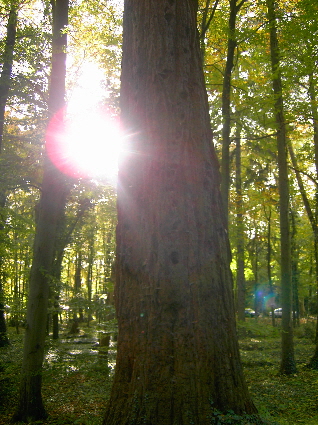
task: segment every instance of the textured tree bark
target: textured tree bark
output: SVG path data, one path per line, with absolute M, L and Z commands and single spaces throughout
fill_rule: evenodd
M 212 144 L 207 97 L 205 88 L 196 23 L 196 0 L 125 0 L 121 100 L 123 126 L 127 131 L 127 154 L 120 165 L 118 192 L 117 271 L 115 297 L 119 329 L 117 362 L 113 386 L 103 425 L 134 425 L 211 424 L 214 409 L 226 410 L 231 409 L 238 413 L 255 413 L 256 409 L 248 393 L 241 367 L 236 334 L 229 246 L 221 203 L 219 166 Z
M 270 45 L 272 72 L 272 77 L 273 91 L 275 98 L 274 111 L 277 130 L 277 147 L 278 151 L 279 187 L 280 227 L 280 235 L 281 253 L 280 257 L 281 269 L 281 298 L 283 311 L 282 316 L 282 356 L 280 370 L 281 374 L 291 374 L 296 372 L 296 365 L 294 357 L 293 330 L 291 317 L 292 305 L 291 253 L 291 248 L 289 218 L 289 186 L 287 156 L 287 148 L 286 125 L 284 115 L 284 109 L 282 91 L 282 84 L 280 71 L 279 50 L 276 27 L 275 0 L 267 0 L 268 18 L 270 25 Z
M 65 183 L 65 179 L 46 156 L 45 160 L 41 196 L 39 206 L 39 211 L 34 246 L 33 261 L 31 270 L 29 295 L 27 309 L 26 326 L 21 377 L 19 403 L 12 421 L 24 421 L 44 419 L 47 415 L 42 399 L 41 391 L 42 379 L 42 366 L 44 355 L 44 346 L 46 330 L 49 288 L 59 225 L 65 207 L 66 197 L 68 193 L 68 187 Z M 65 88 L 66 60 L 66 34 L 62 32 L 68 21 L 68 0 L 56 0 L 52 2 L 53 12 L 53 38 L 52 61 L 51 80 L 49 96 L 49 113 L 51 117 L 64 106 Z

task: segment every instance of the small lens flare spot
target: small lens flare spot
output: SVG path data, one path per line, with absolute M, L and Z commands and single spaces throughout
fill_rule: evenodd
M 118 160 L 122 150 L 122 136 L 118 119 L 114 113 L 108 108 L 95 107 L 89 110 L 85 109 L 78 111 L 69 113 L 66 108 L 60 110 L 51 119 L 47 128 L 46 137 L 46 147 L 49 158 L 60 171 L 75 178 L 93 178 L 107 181 L 109 183 L 116 184 L 118 168 Z

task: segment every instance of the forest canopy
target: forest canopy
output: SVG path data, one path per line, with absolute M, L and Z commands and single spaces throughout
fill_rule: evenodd
M 279 266 L 278 255 L 279 248 L 277 171 L 275 132 L 272 109 L 269 45 L 265 5 L 246 1 L 240 9 L 235 31 L 235 52 L 231 85 L 231 99 L 229 223 L 233 257 L 232 270 L 236 275 L 237 263 L 236 245 L 238 196 L 235 187 L 235 172 L 236 134 L 240 134 L 242 192 L 240 196 L 244 212 L 242 216 L 245 244 L 246 306 L 268 311 L 271 304 L 280 308 Z M 1 157 L 1 187 L 7 203 L 3 207 L 3 272 L 5 285 L 6 303 L 11 309 L 10 315 L 23 316 L 27 294 L 27 280 L 34 227 L 34 207 L 38 198 L 41 179 L 42 150 L 47 112 L 47 91 L 49 82 L 51 17 L 49 3 L 30 1 L 18 4 L 18 25 L 9 95 L 6 106 L 3 142 Z M 307 1 L 277 2 L 282 79 L 289 142 L 294 152 L 294 159 L 289 161 L 289 169 L 294 242 L 294 257 L 297 264 L 297 281 L 300 304 L 297 310 L 314 313 L 316 308 L 314 299 L 315 275 L 314 235 L 303 200 L 305 196 L 314 213 L 317 182 L 315 167 L 316 104 L 315 97 L 316 84 L 317 8 L 314 2 Z M 94 103 L 110 110 L 114 116 L 119 105 L 121 22 L 122 4 L 108 1 L 102 8 L 95 1 L 74 2 L 70 6 L 67 83 L 67 97 L 83 114 Z M 229 1 L 200 2 L 198 16 L 210 110 L 213 139 L 221 161 L 222 129 L 222 89 L 227 53 Z M 85 199 L 95 206 L 89 209 L 84 220 L 89 220 L 90 215 L 100 218 L 95 209 L 110 197 L 102 195 L 106 185 L 82 178 L 75 180 L 72 199 L 67 207 L 69 221 L 73 220 Z M 74 233 L 72 242 L 67 248 L 63 273 L 70 273 L 66 279 L 71 284 L 73 270 L 66 268 L 67 256 L 76 256 L 75 240 L 78 236 Z M 3 2 L 1 10 L 3 41 L 0 46 L 4 49 L 9 6 L 9 2 Z M 104 262 L 95 258 L 94 265 L 97 281 L 101 280 L 105 272 Z M 100 139 L 95 128 L 100 124 L 96 120 L 91 128 L 81 132 L 92 139 Z M 96 246 L 95 252 L 102 257 L 106 247 Z M 97 236 L 94 243 L 98 245 L 102 243 Z M 104 168 L 115 165 L 113 161 Z

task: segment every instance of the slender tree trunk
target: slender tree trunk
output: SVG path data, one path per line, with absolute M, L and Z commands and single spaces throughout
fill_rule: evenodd
M 89 304 L 92 300 L 92 281 L 93 271 L 94 251 L 92 244 L 89 248 L 88 266 L 87 271 L 87 278 L 86 282 L 87 288 L 87 298 L 89 302 Z
M 206 35 L 214 17 L 217 7 L 219 3 L 219 0 L 214 0 L 214 3 L 211 9 L 211 4 L 212 0 L 206 0 L 205 5 L 202 12 L 202 16 L 199 35 L 201 50 L 202 63 L 204 64 L 205 52 L 206 47 L 205 44 Z
M 82 281 L 81 277 L 82 271 L 82 256 L 81 247 L 79 247 L 80 251 L 76 254 L 75 266 L 74 285 L 74 296 L 75 296 L 80 293 L 81 289 L 81 285 Z
M 290 139 L 288 142 L 288 149 L 292 164 L 296 177 L 297 182 L 299 189 L 307 215 L 313 231 L 313 232 L 315 236 L 317 225 L 316 227 L 316 222 L 314 212 L 313 212 L 308 198 L 306 192 L 301 176 L 301 174 L 298 167 L 297 159 L 295 155 L 291 141 Z
M 2 274 L 1 272 L 0 279 L 0 348 L 6 346 L 10 344 L 9 339 L 7 333 L 7 329 L 5 317 L 5 303 L 4 299 L 3 282 L 2 284 L 3 278 Z M 0 268 L 2 264 L 0 262 Z
M 316 279 L 316 284 L 318 289 L 318 273 L 317 269 L 318 261 L 318 243 L 317 245 L 318 237 L 316 217 L 311 207 L 302 179 L 301 174 L 298 167 L 297 159 L 294 152 L 291 140 L 288 140 L 288 147 L 289 153 L 296 177 L 299 189 L 307 215 L 313 231 L 314 239 L 314 253 L 316 269 L 315 273 Z M 297 262 L 292 262 L 292 275 L 294 282 L 294 286 L 298 287 L 298 270 Z M 298 293 L 295 288 L 294 292 L 298 300 L 294 300 L 294 304 L 299 306 Z M 312 360 L 315 365 L 316 361 L 317 360 L 313 360 L 316 356 L 318 361 L 318 345 L 316 346 L 316 352 Z M 318 319 L 317 317 L 316 328 L 316 342 L 318 342 L 317 335 Z M 299 313 L 300 315 L 299 307 L 297 307 L 297 312 L 298 317 L 297 319 L 299 323 Z M 292 222 L 294 226 L 294 221 L 292 221 Z M 297 277 L 295 280 L 294 276 Z M 294 220 L 293 215 L 292 218 Z
M 88 305 L 87 318 L 88 326 L 92 316 L 91 304 L 92 300 L 92 282 L 93 274 L 94 254 L 94 238 L 89 239 L 88 255 L 88 259 L 87 276 L 86 282 L 87 286 L 87 297 Z
M 7 31 L 5 43 L 4 51 L 2 59 L 2 70 L 0 78 L 0 152 L 1 154 L 2 146 L 4 125 L 5 113 L 5 109 L 8 98 L 11 81 L 12 68 L 13 64 L 14 48 L 16 39 L 17 21 L 17 4 L 16 0 L 11 0 L 10 5 L 10 9 L 7 27 Z
M 60 294 L 62 265 L 64 249 L 66 245 L 61 241 L 59 241 L 58 246 L 55 250 L 55 257 L 52 269 L 52 284 L 50 288 L 50 301 L 53 305 L 52 314 L 52 336 L 55 341 L 59 338 L 59 302 Z M 61 219 L 60 224 L 64 223 L 62 227 L 64 230 L 65 219 L 65 215 L 63 210 L 63 216 Z M 61 227 L 58 233 L 61 237 L 63 233 Z
M 59 221 L 66 202 L 67 190 L 64 178 L 46 156 L 45 161 L 41 196 L 39 206 L 39 213 L 35 238 L 33 260 L 30 279 L 30 289 L 27 310 L 27 315 L 20 390 L 19 404 L 13 420 L 26 421 L 44 419 L 47 415 L 43 403 L 41 394 L 42 376 L 42 366 L 44 355 L 44 348 L 50 280 L 59 225 Z M 66 63 L 66 34 L 63 30 L 68 23 L 68 0 L 52 0 L 53 12 L 53 39 L 51 80 L 49 96 L 49 113 L 51 117 L 64 106 Z M 61 122 L 56 121 L 57 125 L 56 130 L 60 129 Z
M 17 19 L 17 14 L 16 1 L 12 0 L 10 4 L 10 9 L 7 26 L 6 40 L 5 41 L 4 52 L 2 56 L 2 71 L 0 77 L 0 155 L 2 151 L 4 123 L 5 115 L 5 109 L 8 98 L 11 81 L 11 77 L 13 62 L 14 48 L 16 39 Z M 8 345 L 9 341 L 7 334 L 7 329 L 5 320 L 4 301 L 4 290 L 3 286 L 4 282 L 4 276 L 2 271 L 3 259 L 0 253 L 0 347 Z M 5 190 L 2 186 L 0 189 L 0 209 L 3 210 L 5 206 L 6 198 Z M 4 228 L 5 218 L 4 219 L 4 213 L 0 215 L 0 232 L 2 232 Z M 3 244 L 3 239 L 1 238 L 0 244 Z M 0 252 L 4 252 L 1 248 Z
M 3 271 L 3 258 L 0 254 L 0 347 L 3 347 L 9 345 L 9 339 L 7 335 L 7 329 L 5 317 L 5 300 L 4 287 L 3 289 L 5 279 L 5 275 Z M 2 233 L 4 230 L 4 213 L 0 214 L 1 218 L 0 225 L 0 237 L 2 241 Z M 6 196 L 1 196 L 0 192 L 0 211 L 4 209 L 6 200 Z
M 271 210 L 270 208 L 268 217 L 266 217 L 268 222 L 267 233 L 267 273 L 270 292 L 271 297 L 274 297 L 273 283 L 272 280 L 272 272 L 271 261 L 272 255 L 271 234 Z M 272 324 L 274 328 L 276 324 L 275 322 L 274 307 L 274 303 L 271 303 L 270 307 L 272 323 Z M 266 215 L 266 209 L 265 211 L 265 217 Z
M 318 289 L 318 236 L 317 215 L 318 205 L 317 201 L 318 197 L 316 192 L 315 203 L 315 211 L 312 210 L 301 176 L 298 165 L 296 156 L 294 152 L 291 140 L 289 140 L 288 145 L 289 153 L 302 199 L 314 236 L 314 257 L 316 286 Z M 316 174 L 318 177 L 318 115 L 316 101 L 315 88 L 313 84 L 312 76 L 310 74 L 309 79 L 309 93 L 311 101 L 312 117 L 313 121 L 314 139 L 315 164 Z M 309 363 L 309 367 L 316 369 L 318 369 L 318 318 L 317 316 L 316 325 L 316 336 L 315 341 L 316 345 L 314 354 Z M 318 297 L 316 294 L 317 306 L 318 304 Z M 299 308 L 298 313 L 299 315 Z
M 227 52 L 227 56 L 223 80 L 222 101 L 222 115 L 223 119 L 222 138 L 221 178 L 221 191 L 224 208 L 224 212 L 227 226 L 228 226 L 228 202 L 230 182 L 230 143 L 231 121 L 231 88 L 232 72 L 234 64 L 234 56 L 237 43 L 235 32 L 236 32 L 236 21 L 237 15 L 245 0 L 240 1 L 236 0 L 229 0 L 230 5 L 229 30 Z
M 65 209 L 60 211 L 61 216 L 58 220 L 58 224 L 59 226 L 57 232 L 58 237 L 56 241 L 54 260 L 52 271 L 53 284 L 50 289 L 50 299 L 53 303 L 52 322 L 52 327 L 53 339 L 59 339 L 59 304 L 61 280 L 62 264 L 63 259 L 66 246 L 69 244 L 72 233 L 90 206 L 90 202 L 89 204 L 81 205 L 78 211 L 77 216 L 73 222 L 68 227 L 66 222 Z
M 116 371 L 103 425 L 149 424 L 153 425 L 194 424 L 207 425 L 212 422 L 214 409 L 225 411 L 231 409 L 239 414 L 257 412 L 247 392 L 240 363 L 236 332 L 229 246 L 219 189 L 220 179 L 217 160 L 211 141 L 212 137 L 196 22 L 196 1 L 156 0 L 126 0 L 124 14 L 121 100 L 122 122 L 127 131 L 128 152 L 120 166 L 118 191 L 117 268 L 115 296 L 119 330 Z
M 280 259 L 281 265 L 281 281 L 282 317 L 282 357 L 280 370 L 282 374 L 291 374 L 296 372 L 296 364 L 294 358 L 293 329 L 291 317 L 292 301 L 291 259 L 290 225 L 289 224 L 289 186 L 288 175 L 286 127 L 284 115 L 284 109 L 282 91 L 282 84 L 280 70 L 279 50 L 276 26 L 275 0 L 267 0 L 268 15 L 270 30 L 270 46 L 273 90 L 275 99 L 274 109 L 277 132 L 278 164 L 279 172 L 279 193 L 280 197 L 279 201 L 280 213 L 280 231 L 281 253 Z
M 15 313 L 14 316 L 15 321 L 16 333 L 18 334 L 20 333 L 19 329 L 21 317 L 20 314 L 20 291 L 18 279 L 18 273 L 16 269 L 15 272 L 13 280 L 14 284 L 13 295 L 13 301 Z M 17 249 L 16 251 L 15 249 L 14 256 L 14 261 L 15 265 L 17 265 L 18 257 Z M 13 236 L 16 240 L 17 236 L 17 235 Z
M 236 208 L 237 212 L 236 216 L 237 222 L 236 224 L 237 228 L 237 302 L 238 320 L 245 321 L 245 278 L 244 271 L 245 273 L 244 251 L 244 233 L 243 210 L 242 185 L 241 166 L 241 129 L 239 124 L 237 124 L 236 139 Z
M 259 295 L 258 286 L 259 288 L 259 257 L 258 236 L 258 231 L 256 223 L 254 219 L 254 223 L 255 235 L 253 239 L 253 243 L 252 250 L 251 260 L 254 277 L 254 283 L 255 281 L 254 290 L 254 309 L 256 313 L 257 313 L 262 310 L 262 302 L 260 302 Z
M 296 224 L 297 212 L 291 209 L 290 213 L 291 221 L 291 266 L 292 278 L 293 302 L 292 306 L 293 306 L 292 312 L 293 324 L 294 327 L 299 325 L 299 297 L 298 290 L 299 274 L 298 269 L 299 255 L 299 251 L 297 241 L 297 226 Z
M 294 152 L 291 140 L 288 140 L 288 147 L 289 153 L 296 177 L 299 189 L 308 218 L 311 225 L 314 237 L 314 248 L 315 268 L 315 272 L 316 286 L 318 289 L 318 236 L 317 217 L 317 213 L 314 213 L 312 209 L 306 192 L 298 166 L 297 159 Z M 314 367 L 318 367 L 318 317 L 317 315 L 316 326 L 316 345 L 315 353 L 311 361 L 311 365 Z M 316 138 L 314 135 L 314 141 L 318 143 L 318 137 L 317 126 L 314 125 L 314 134 L 317 133 Z M 313 109 L 313 117 L 315 116 L 315 112 Z M 318 295 L 317 297 L 317 306 L 318 304 Z M 317 176 L 318 174 L 318 166 L 317 168 Z M 299 308 L 298 310 L 297 310 L 299 315 Z M 317 364 L 317 366 L 313 366 Z
M 309 93 L 311 101 L 311 105 L 313 124 L 314 135 L 315 169 L 317 178 L 318 180 L 318 114 L 316 92 L 313 75 L 309 75 Z M 315 211 L 311 220 L 312 225 L 314 233 L 314 242 L 315 264 L 316 288 L 317 296 L 316 294 L 317 305 L 318 307 L 318 241 L 318 188 L 316 188 L 315 205 Z M 316 336 L 315 341 L 316 345 L 314 354 L 310 361 L 309 366 L 313 368 L 318 369 L 318 315 L 317 313 L 316 328 Z

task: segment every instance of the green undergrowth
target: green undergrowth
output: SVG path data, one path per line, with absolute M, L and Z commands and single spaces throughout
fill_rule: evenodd
M 255 404 L 259 411 L 261 418 L 250 416 L 241 417 L 230 411 L 225 413 L 216 410 L 210 424 L 255 425 L 264 424 L 291 425 L 299 424 L 306 425 L 318 425 L 318 399 L 317 395 L 318 371 L 309 369 L 306 367 L 314 351 L 314 323 L 306 321 L 295 329 L 295 355 L 298 372 L 290 377 L 279 375 L 281 345 L 279 321 L 274 329 L 269 319 L 257 319 L 249 318 L 244 322 L 238 324 L 238 329 L 241 358 L 248 387 Z M 87 328 L 84 324 L 79 335 L 71 336 L 65 332 L 57 342 L 48 337 L 46 345 L 46 355 L 43 374 L 43 396 L 49 417 L 46 421 L 38 421 L 33 424 L 62 425 L 101 425 L 106 402 L 109 395 L 115 362 L 116 346 L 112 342 L 107 356 L 107 349 L 99 348 L 96 343 L 103 331 L 97 327 Z M 13 414 L 17 401 L 19 378 L 22 356 L 22 334 L 16 335 L 10 327 L 10 339 L 11 345 L 0 349 L 0 425 L 8 425 Z
M 47 337 L 46 346 L 46 356 L 43 369 L 43 398 L 50 417 L 45 421 L 37 421 L 32 424 L 67 425 L 71 424 L 78 425 L 100 425 L 105 410 L 105 406 L 110 390 L 116 353 L 114 343 L 110 347 L 107 356 L 107 350 L 98 347 L 97 343 L 99 336 L 95 328 L 88 328 L 84 327 L 79 335 L 70 336 L 66 331 L 57 342 Z M 10 329 L 10 346 L 0 350 L 0 425 L 8 425 L 14 412 L 17 402 L 20 369 L 22 358 L 23 335 L 16 335 L 13 329 Z
M 222 412 L 216 409 L 213 413 L 213 418 L 212 416 L 210 425 L 268 425 L 279 425 L 271 419 L 268 420 L 260 415 L 245 415 L 241 416 L 230 410 L 226 412 Z
M 281 349 L 280 330 L 280 323 L 277 319 L 277 327 L 273 328 L 270 319 L 257 319 L 249 318 L 244 322 L 239 323 L 238 328 L 241 358 L 247 383 L 254 402 L 263 418 L 274 421 L 281 425 L 293 425 L 297 424 L 308 425 L 318 425 L 318 400 L 317 395 L 318 371 L 308 369 L 307 365 L 314 352 L 314 333 L 315 325 L 313 321 L 306 321 L 294 330 L 295 358 L 298 372 L 291 376 L 283 376 L 279 374 Z

